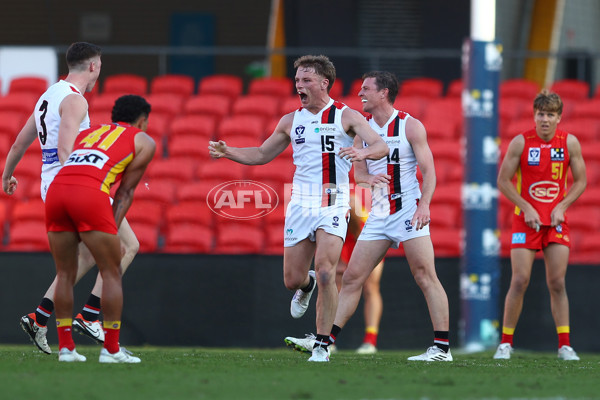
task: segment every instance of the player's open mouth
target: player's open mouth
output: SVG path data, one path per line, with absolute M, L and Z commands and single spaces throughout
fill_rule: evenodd
M 307 98 L 307 95 L 305 93 L 299 92 L 298 94 L 300 98 L 300 99 L 303 103 Z

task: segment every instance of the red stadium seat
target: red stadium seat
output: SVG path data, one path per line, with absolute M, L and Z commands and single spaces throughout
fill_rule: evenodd
M 551 91 L 556 92 L 562 99 L 565 103 L 568 100 L 583 100 L 589 97 L 590 86 L 588 82 L 578 80 L 574 79 L 563 79 L 554 82 L 551 86 Z
M 158 247 L 159 235 L 159 231 L 158 226 L 141 223 L 137 223 L 129 221 L 130 225 L 138 240 L 140 244 L 139 253 L 152 253 L 157 251 Z
M 420 97 L 412 96 L 398 96 L 394 103 L 394 107 L 399 110 L 406 112 L 410 114 L 414 117 L 418 119 L 423 118 L 428 103 L 426 99 Z
M 445 204 L 450 204 L 456 207 L 462 207 L 462 183 L 453 183 L 451 184 L 446 184 L 437 186 L 434 193 L 432 201 L 436 203 Z
M 191 254 L 195 253 L 202 254 L 211 253 L 213 247 L 214 235 L 211 229 L 205 226 L 201 226 L 189 224 L 181 224 L 172 226 L 165 236 L 165 243 L 161 250 L 164 253 L 184 253 Z
M 41 222 L 45 222 L 45 208 L 44 203 L 40 198 L 32 199 L 28 201 L 22 202 L 17 202 L 14 206 L 10 218 L 12 224 L 19 224 L 28 221 Z
M 248 91 L 248 95 L 265 95 L 283 98 L 288 97 L 294 92 L 294 84 L 291 78 L 283 77 L 267 77 L 265 78 L 256 78 L 251 80 L 249 84 Z
M 509 121 L 531 115 L 531 111 L 532 101 L 527 101 L 521 98 L 513 97 L 500 97 L 498 106 L 499 117 L 505 121 Z
M 358 78 L 354 80 L 353 80 L 351 84 L 351 87 L 348 93 L 347 93 L 345 97 L 355 96 L 358 97 L 358 94 L 362 88 L 363 80 L 362 78 Z
M 176 204 L 172 204 L 166 209 L 165 218 L 165 231 L 168 232 L 176 226 L 184 224 L 190 224 L 207 227 L 212 227 L 214 221 L 215 215 L 211 209 L 207 206 L 206 202 L 190 201 L 186 201 Z
M 425 118 L 421 120 L 426 130 L 428 139 L 430 142 L 440 140 L 444 141 L 453 140 L 458 140 L 462 133 L 460 129 L 461 124 L 457 119 L 443 119 L 438 117 L 436 118 Z
M 151 181 L 156 180 L 171 180 L 179 184 L 193 181 L 195 177 L 195 171 L 198 164 L 194 159 L 174 158 L 164 158 L 166 159 L 153 160 L 148 167 L 145 174 Z
M 456 204 L 449 204 L 439 201 L 433 202 L 430 206 L 431 220 L 431 227 L 433 230 L 450 228 L 451 229 L 462 227 L 462 208 L 457 206 Z
M 10 81 L 8 93 L 28 93 L 34 95 L 38 97 L 42 95 L 46 90 L 49 86 L 48 82 L 46 78 L 30 76 L 23 76 L 25 77 L 14 78 Z
M 116 74 L 105 77 L 103 82 L 102 93 L 112 93 L 133 94 L 143 96 L 147 94 L 148 90 L 148 82 L 146 78 L 140 75 L 132 74 Z
M 423 77 L 419 77 L 415 78 L 407 79 L 401 82 L 399 90 L 399 96 L 405 97 L 418 96 L 416 97 L 434 98 L 441 97 L 443 93 L 443 82 L 439 79 Z
M 199 204 L 206 204 L 206 199 L 209 192 L 215 187 L 216 183 L 213 181 L 193 181 L 195 182 L 190 182 L 177 186 L 176 191 L 176 199 L 179 203 L 186 202 L 195 202 Z
M 91 111 L 89 112 L 90 122 L 90 126 L 92 126 L 102 124 L 107 124 L 112 122 L 112 112 L 110 111 Z
M 267 227 L 265 231 L 266 235 L 266 241 L 264 250 L 264 254 L 273 255 L 283 255 L 284 247 L 284 229 L 283 225 L 279 226 L 272 225 Z
M 175 94 L 180 96 L 185 99 L 189 97 L 194 93 L 195 87 L 194 79 L 190 76 L 181 74 L 165 74 L 154 77 L 151 81 L 150 86 L 150 94 Z
M 95 95 L 91 100 L 89 104 L 90 113 L 99 112 L 106 112 L 111 113 L 114 106 L 115 102 L 119 97 L 123 95 L 122 91 L 117 93 L 104 93 Z
M 535 123 L 533 117 L 526 117 L 511 121 L 506 128 L 506 130 L 500 132 L 501 139 L 506 139 L 509 141 L 516 136 L 526 131 L 531 129 L 535 129 Z
M 198 165 L 197 174 L 198 179 L 202 181 L 219 181 L 224 182 L 228 181 L 245 179 L 247 170 L 252 167 L 247 166 L 228 160 L 212 160 L 202 164 Z
M 302 105 L 298 96 L 292 96 L 294 97 L 289 97 L 282 100 L 280 105 L 278 114 L 282 116 L 289 113 L 297 110 L 301 108 L 303 106 Z
M 156 140 L 161 141 L 169 135 L 169 131 L 170 123 L 171 118 L 164 115 L 158 114 L 154 115 L 151 111 L 148 121 L 148 126 L 146 132 Z
M 352 109 L 353 109 L 359 112 L 365 116 L 369 116 L 369 113 L 363 111 L 361 99 L 357 96 L 352 95 L 348 95 L 340 99 L 339 101 L 343 103 Z
M 295 165 L 290 160 L 283 158 L 276 158 L 267 164 L 254 166 L 248 169 L 248 175 L 249 179 L 261 181 L 266 180 L 275 181 L 283 184 L 292 182 L 295 169 Z
M 231 107 L 231 99 L 225 95 L 209 94 L 198 94 L 200 95 L 190 97 L 184 104 L 184 113 L 188 115 L 205 115 L 212 116 L 218 124 L 221 119 L 229 114 Z
M 335 100 L 337 100 L 342 97 L 343 97 L 343 82 L 340 78 L 336 78 L 334 82 L 332 87 L 329 92 L 329 96 Z
M 12 223 L 9 230 L 9 240 L 7 245 L 4 249 L 7 251 L 32 252 L 49 252 L 49 246 L 45 222 L 43 221 L 27 221 L 19 223 Z
M 210 94 L 214 94 L 227 96 L 231 100 L 233 100 L 242 94 L 243 88 L 243 82 L 241 78 L 237 76 L 224 74 L 217 74 L 213 75 L 207 76 L 201 79 L 198 86 L 198 95 Z
M 212 140 L 212 137 L 204 137 L 191 133 L 189 134 L 180 134 L 169 139 L 168 146 L 168 153 L 169 159 L 177 159 L 184 158 L 196 160 L 199 163 L 207 162 L 209 159 L 209 154 L 206 146 L 199 146 L 199 143 L 207 143 L 208 140 Z
M 29 93 L 16 93 L 10 94 L 10 93 L 5 96 L 0 98 L 0 112 L 10 112 L 17 113 L 21 115 L 21 117 L 27 118 L 32 112 L 34 108 L 39 97 L 33 94 Z
M 448 86 L 446 93 L 446 97 L 449 98 L 460 98 L 462 95 L 463 86 L 462 79 L 458 78 L 459 79 L 452 80 Z
M 265 122 L 263 118 L 249 115 L 235 115 L 223 119 L 217 129 L 217 140 L 225 140 L 229 145 L 233 137 L 248 137 L 257 139 L 258 145 L 260 145 L 265 134 Z
M 434 159 L 434 160 L 447 159 L 452 160 L 459 163 L 463 163 L 464 157 L 464 151 L 463 146 L 460 142 L 449 140 L 441 141 L 443 140 L 437 140 L 429 143 Z
M 2 111 L 0 114 L 0 121 L 3 121 L 0 125 L 0 137 L 5 137 L 10 140 L 11 143 L 23 127 L 26 121 L 26 115 L 22 113 L 16 113 L 9 111 Z M 8 154 L 6 153 L 2 153 L 3 155 Z M 31 109 L 30 111 L 30 112 L 34 109 Z
M 578 118 L 591 118 L 600 119 L 600 97 L 585 101 L 580 101 L 575 103 L 573 107 L 573 112 L 571 117 Z
M 600 119 L 590 118 L 569 118 L 559 123 L 558 128 L 563 130 L 576 136 L 583 145 L 587 143 L 593 146 L 597 146 L 598 141 L 600 138 Z
M 197 140 L 212 140 L 216 135 L 216 123 L 215 118 L 205 115 L 186 115 L 178 117 L 171 123 L 170 130 L 170 140 L 176 137 L 193 135 L 199 138 Z
M 435 229 L 431 228 L 431 239 L 433 243 L 434 251 L 436 257 L 449 257 L 453 258 L 460 257 L 462 253 L 462 230 L 459 228 L 437 228 Z
M 230 229 L 219 229 L 217 233 L 216 244 L 214 252 L 218 254 L 258 254 L 262 252 L 264 245 L 264 233 L 261 228 L 249 226 L 245 226 L 241 223 L 236 225 L 232 225 Z
M 171 120 L 182 112 L 184 99 L 181 95 L 177 94 L 167 93 L 161 93 L 157 94 L 151 94 L 145 97 L 146 99 L 151 106 L 151 117 L 159 114 L 167 116 Z
M 535 97 L 538 93 L 540 89 L 539 84 L 533 81 L 525 79 L 519 78 L 509 79 L 505 80 L 500 83 L 500 98 L 519 98 L 529 102 L 531 105 Z
M 134 197 L 135 201 L 142 200 L 157 202 L 165 206 L 173 202 L 175 198 L 175 191 L 177 187 L 172 179 L 163 180 L 159 179 L 149 180 L 144 176 L 134 192 Z
M 241 96 L 236 99 L 232 105 L 232 115 L 241 115 L 258 116 L 263 118 L 263 123 L 277 116 L 279 112 L 280 104 L 282 99 L 273 96 L 263 95 L 249 95 L 245 96 Z
M 136 200 L 132 204 L 126 215 L 126 219 L 131 223 L 138 225 L 142 224 L 154 226 L 158 228 L 162 225 L 164 214 L 164 205 L 153 201 L 143 200 Z

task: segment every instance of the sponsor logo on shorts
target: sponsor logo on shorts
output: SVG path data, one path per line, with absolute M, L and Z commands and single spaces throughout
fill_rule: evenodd
M 338 216 L 334 216 L 332 219 L 332 226 L 337 228 L 338 226 L 339 228 L 339 218 Z
M 525 244 L 526 242 L 526 234 L 522 232 L 517 232 L 519 233 L 513 233 L 512 235 L 512 239 L 511 243 L 516 244 Z
M 563 230 L 562 225 L 557 225 L 559 226 L 555 226 L 557 227 L 555 228 L 558 233 L 562 233 Z
M 231 219 L 244 220 L 260 218 L 274 211 L 280 201 L 275 190 L 268 185 L 261 182 L 248 180 L 237 180 L 222 183 L 212 188 L 209 192 L 206 200 L 209 207 L 214 213 L 222 217 Z
M 404 221 L 405 225 L 405 230 L 408 232 L 412 232 L 413 228 L 412 223 L 411 225 L 411 220 L 408 219 Z

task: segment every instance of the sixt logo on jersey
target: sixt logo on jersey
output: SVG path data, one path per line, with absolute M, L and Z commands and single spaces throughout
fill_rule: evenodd
M 97 150 L 89 150 L 79 149 L 72 152 L 68 159 L 63 166 L 85 165 L 92 166 L 102 169 L 108 160 L 108 156 L 101 152 Z

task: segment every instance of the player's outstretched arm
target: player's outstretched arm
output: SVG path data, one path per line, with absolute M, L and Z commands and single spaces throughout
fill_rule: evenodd
M 290 142 L 290 138 L 289 134 L 293 119 L 293 114 L 287 114 L 280 120 L 273 133 L 258 147 L 239 148 L 228 146 L 224 140 L 215 141 L 209 141 L 208 151 L 211 157 L 216 159 L 225 158 L 247 165 L 262 165 L 269 162 L 286 149 Z
M 369 146 L 358 149 L 354 146 L 340 149 L 339 156 L 353 162 L 368 159 L 373 160 L 377 160 L 387 156 L 389 152 L 388 146 L 370 126 L 364 117 L 358 112 L 352 109 L 345 109 L 342 116 L 342 123 L 344 130 L 350 134 L 357 136 Z
M 4 193 L 11 195 L 15 192 L 18 183 L 16 178 L 13 175 L 16 167 L 28 148 L 37 137 L 37 132 L 34 115 L 32 114 L 17 136 L 7 156 L 2 176 L 2 182 Z

